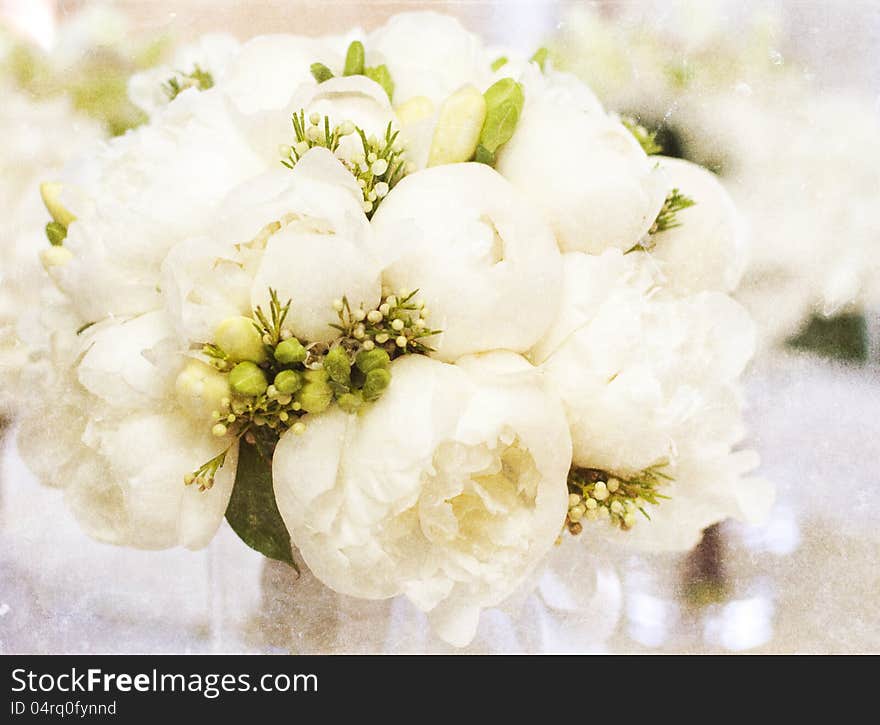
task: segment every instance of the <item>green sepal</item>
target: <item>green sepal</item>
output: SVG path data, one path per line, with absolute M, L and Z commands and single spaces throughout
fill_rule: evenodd
M 226 512 L 226 519 L 233 530 L 245 544 L 269 558 L 287 563 L 299 572 L 293 558 L 290 537 L 276 504 L 273 487 L 271 462 L 260 454 L 256 447 L 241 440 L 239 444 L 238 464 L 234 486 Z
M 389 100 L 393 99 L 394 83 L 389 70 L 385 64 L 372 67 L 366 67 L 363 74 L 368 78 L 379 84 L 385 91 L 389 98 Z
M 487 107 L 486 117 L 481 132 L 475 158 L 477 162 L 494 165 L 497 150 L 512 137 L 516 129 L 524 104 L 524 93 L 522 85 L 511 78 L 504 78 L 493 84 L 484 94 Z
M 346 56 L 343 74 L 345 76 L 360 75 L 364 75 L 365 53 L 363 44 L 359 41 L 352 41 L 348 48 Z
M 63 224 L 53 221 L 47 224 L 45 228 L 46 235 L 49 241 L 52 246 L 61 246 L 67 235 L 67 229 Z
M 538 48 L 530 59 L 529 61 L 537 64 L 543 73 L 549 56 L 549 50 L 545 47 Z
M 319 62 L 311 63 L 310 70 L 312 75 L 318 84 L 322 83 L 334 77 L 333 72 L 325 65 Z
M 493 72 L 498 70 L 502 67 L 508 62 L 508 58 L 506 56 L 502 56 L 493 61 L 490 67 Z

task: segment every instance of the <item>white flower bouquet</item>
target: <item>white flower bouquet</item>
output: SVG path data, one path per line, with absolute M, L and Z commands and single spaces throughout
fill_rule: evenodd
M 756 456 L 738 448 L 744 435 L 738 379 L 754 348 L 753 322 L 730 296 L 744 263 L 736 210 L 713 175 L 689 163 L 656 155 L 648 137 L 605 112 L 585 84 L 552 68 L 540 50 L 530 59 L 490 47 L 445 15 L 399 14 L 373 33 L 321 38 L 262 36 L 243 44 L 215 35 L 182 52 L 172 65 L 131 81 L 132 94 L 150 114 L 149 123 L 101 146 L 41 187 L 50 218 L 41 260 L 62 297 L 43 334 L 49 367 L 24 378 L 28 402 L 20 429 L 21 453 L 47 482 L 64 488 L 70 507 L 91 536 L 117 544 L 148 548 L 207 545 L 224 517 L 245 542 L 270 557 L 293 563 L 293 546 L 316 577 L 340 593 L 372 600 L 404 595 L 426 613 L 441 638 L 460 646 L 472 640 L 481 609 L 499 604 L 526 580 L 561 536 L 602 537 L 650 550 L 689 549 L 706 526 L 728 516 L 759 517 L 770 499 L 765 484 L 749 476 Z

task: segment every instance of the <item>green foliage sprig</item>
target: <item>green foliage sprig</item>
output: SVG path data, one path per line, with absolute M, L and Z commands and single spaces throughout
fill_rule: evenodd
M 658 131 L 650 131 L 644 126 L 639 123 L 635 118 L 628 116 L 621 116 L 621 122 L 637 140 L 647 156 L 661 154 L 664 149 L 657 141 Z
M 365 66 L 365 50 L 363 44 L 359 41 L 352 41 L 347 50 L 342 77 L 361 75 L 366 77 L 380 85 L 386 93 L 390 101 L 393 99 L 394 87 L 393 79 L 387 65 Z M 331 69 L 323 63 L 316 62 L 311 64 L 310 69 L 313 78 L 320 84 L 335 77 Z

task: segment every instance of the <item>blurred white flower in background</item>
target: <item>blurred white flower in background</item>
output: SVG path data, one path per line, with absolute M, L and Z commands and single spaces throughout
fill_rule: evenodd
M 880 111 L 874 98 L 853 88 L 826 89 L 816 83 L 808 69 L 782 55 L 781 16 L 764 8 L 722 2 L 657 4 L 648 2 L 617 8 L 610 19 L 589 8 L 572 8 L 554 39 L 552 56 L 558 65 L 589 81 L 608 107 L 638 117 L 644 125 L 663 129 L 675 151 L 718 172 L 749 226 L 751 257 L 745 280 L 737 295 L 755 315 L 762 345 L 778 344 L 799 331 L 813 314 L 823 316 L 880 306 L 880 220 L 875 210 L 880 181 Z M 745 27 L 743 33 L 729 32 L 736 23 Z

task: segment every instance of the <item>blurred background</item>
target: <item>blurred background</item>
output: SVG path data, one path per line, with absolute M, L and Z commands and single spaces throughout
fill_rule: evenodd
M 880 23 L 880 2 L 699 2 L 323 2 L 202 0 L 90 2 L 86 0 L 0 0 L 0 331 L 16 326 L 3 297 L 22 281 L 9 273 L 34 253 L 26 229 L 44 224 L 34 199 L 36 184 L 96 139 L 122 133 L 145 120 L 125 95 L 128 76 L 168 60 L 175 48 L 204 32 L 225 31 L 242 39 L 271 31 L 316 35 L 377 26 L 397 11 L 428 8 L 452 14 L 490 41 L 530 52 L 546 46 L 556 67 L 576 73 L 591 85 L 609 109 L 630 115 L 657 134 L 667 152 L 707 165 L 724 180 L 751 230 L 753 257 L 738 297 L 752 312 L 760 329 L 759 351 L 746 377 L 748 444 L 762 455 L 761 475 L 776 484 L 777 500 L 768 522 L 759 528 L 724 522 L 706 530 L 701 545 L 684 555 L 633 556 L 593 549 L 584 537 L 557 548 L 546 571 L 503 608 L 486 613 L 472 652 L 880 652 L 880 275 Z M 20 462 L 14 439 L 15 423 L 0 402 L 0 652 L 263 652 L 448 651 L 428 634 L 422 616 L 404 602 L 360 602 L 336 595 L 309 576 L 263 560 L 225 528 L 206 551 L 143 552 L 100 545 L 80 533 L 58 491 L 41 487 Z M 2 364 L 16 364 L 15 350 L 2 350 Z

